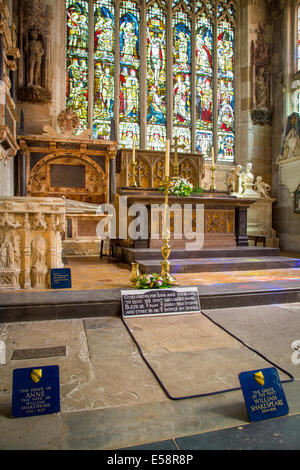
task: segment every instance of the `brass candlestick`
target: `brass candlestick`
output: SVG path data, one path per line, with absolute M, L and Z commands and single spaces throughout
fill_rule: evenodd
M 168 204 L 168 197 L 169 189 L 172 185 L 169 176 L 166 176 L 163 184 L 165 191 L 165 207 L 164 211 L 163 230 L 162 234 L 163 238 L 163 244 L 161 248 L 161 252 L 164 260 L 160 262 L 162 267 L 161 271 L 161 275 L 164 279 L 169 285 L 177 286 L 179 285 L 175 278 L 170 274 L 170 263 L 168 260 L 171 252 L 171 248 L 169 243 L 170 237 L 170 232 L 167 226 L 166 219 L 166 212 Z
M 214 175 L 216 168 L 217 167 L 213 166 L 211 168 L 211 184 L 210 189 L 211 191 L 215 191 L 216 190 L 215 181 L 215 173 Z
M 130 187 L 137 187 L 136 177 L 135 170 L 135 169 L 138 164 L 137 162 L 132 160 L 130 164 L 132 174 L 132 178 Z
M 141 274 L 139 268 L 139 263 L 133 262 L 131 264 L 132 266 L 130 278 L 130 281 L 133 285 L 133 287 L 137 287 L 137 284 Z

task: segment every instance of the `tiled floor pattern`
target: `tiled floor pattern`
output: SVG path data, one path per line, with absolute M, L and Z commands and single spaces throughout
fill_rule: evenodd
M 300 450 L 300 415 L 294 415 L 277 418 L 262 422 L 254 423 L 245 426 L 241 426 L 190 436 L 137 446 L 129 447 L 124 450 L 174 450 L 241 450 Z

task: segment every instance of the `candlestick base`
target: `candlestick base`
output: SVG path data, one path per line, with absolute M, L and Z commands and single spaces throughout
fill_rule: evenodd
M 165 261 L 161 261 L 161 265 L 162 267 L 161 271 L 161 275 L 165 281 L 168 285 L 177 286 L 179 286 L 179 284 L 176 280 L 170 273 L 170 262 L 166 260 Z
M 136 180 L 135 169 L 138 164 L 136 161 L 131 161 L 130 165 L 132 173 L 132 176 L 131 183 L 129 187 L 137 188 L 138 186 Z
M 215 173 L 214 175 L 216 168 L 217 167 L 212 166 L 211 169 L 211 182 L 210 191 L 214 191 L 216 190 L 215 181 Z

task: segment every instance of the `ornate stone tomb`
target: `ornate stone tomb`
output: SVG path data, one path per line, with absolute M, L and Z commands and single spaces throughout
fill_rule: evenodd
M 0 197 L 0 289 L 7 289 L 34 288 L 43 289 L 49 287 L 49 275 L 50 269 L 63 267 L 61 233 L 65 231 L 65 203 L 62 199 L 56 198 Z

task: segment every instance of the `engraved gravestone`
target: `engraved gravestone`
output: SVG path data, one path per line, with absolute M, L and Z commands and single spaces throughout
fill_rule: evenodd
M 188 287 L 186 288 L 151 289 L 147 290 L 135 290 L 121 291 L 122 307 L 122 313 L 123 317 L 132 317 L 150 315 L 165 315 L 191 313 L 200 311 L 200 302 L 197 287 Z

